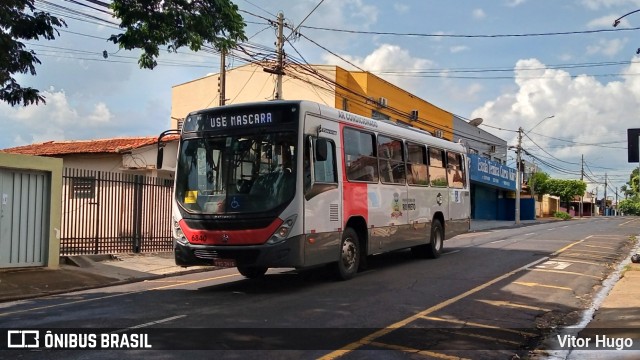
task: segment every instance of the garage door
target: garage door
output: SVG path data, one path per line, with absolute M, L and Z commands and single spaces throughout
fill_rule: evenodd
M 44 266 L 47 258 L 47 247 L 45 242 L 48 237 L 49 224 L 48 219 L 50 191 L 50 177 L 49 173 L 17 171 L 10 169 L 0 168 L 0 268 L 13 267 Z

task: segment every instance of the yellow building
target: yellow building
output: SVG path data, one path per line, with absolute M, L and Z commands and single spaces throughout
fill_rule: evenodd
M 282 99 L 293 100 L 309 100 L 375 119 L 385 119 L 406 124 L 426 130 L 439 137 L 453 141 L 453 114 L 437 107 L 422 99 L 370 73 L 360 71 L 354 72 L 332 65 L 315 65 L 307 66 L 287 65 L 283 79 Z M 225 104 L 233 104 L 275 99 L 276 76 L 263 70 L 271 65 L 254 63 L 226 71 Z M 171 122 L 172 128 L 177 128 L 179 122 L 183 120 L 190 111 L 220 106 L 219 87 L 220 74 L 211 74 L 201 78 L 172 87 L 172 103 Z

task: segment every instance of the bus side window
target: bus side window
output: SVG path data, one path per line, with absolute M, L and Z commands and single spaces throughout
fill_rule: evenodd
M 444 153 L 445 152 L 441 149 L 434 148 L 429 146 L 428 150 L 429 158 L 429 169 L 430 185 L 440 187 L 446 187 L 448 183 L 447 180 Z
M 344 127 L 344 143 L 345 167 L 347 179 L 351 181 L 355 181 L 378 182 L 378 160 L 376 156 L 375 147 L 376 142 L 374 134 L 365 132 L 350 128 Z
M 336 161 L 335 163 L 336 156 L 335 145 L 333 141 L 329 140 L 320 143 L 316 143 L 314 138 L 314 146 L 317 144 L 326 144 L 327 147 L 326 152 L 327 156 L 324 161 L 320 161 L 316 159 L 313 164 L 314 168 L 313 167 L 314 172 L 315 182 L 322 183 L 337 183 Z
M 393 139 L 379 134 L 378 139 L 378 152 L 380 176 L 382 183 L 389 183 L 404 184 L 406 180 L 404 158 L 404 153 L 403 142 L 397 139 Z
M 447 171 L 449 186 L 453 188 L 465 188 L 466 185 L 463 162 L 462 161 L 462 155 L 457 153 L 451 152 L 447 152 Z
M 420 185 L 425 186 L 429 185 L 427 165 L 426 164 L 426 152 L 424 146 L 407 142 L 407 151 L 408 155 L 407 160 L 407 180 L 410 185 Z

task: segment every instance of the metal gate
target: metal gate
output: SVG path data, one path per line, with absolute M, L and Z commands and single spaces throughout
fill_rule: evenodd
M 60 254 L 65 255 L 167 251 L 172 251 L 171 212 L 171 196 L 173 184 L 172 180 L 128 174 L 72 169 L 65 169 L 63 177 L 63 206 Z
M 9 267 L 43 266 L 48 257 L 47 250 L 47 242 L 49 238 L 49 211 L 50 187 L 51 181 L 49 173 L 39 172 L 20 171 L 0 168 L 0 268 Z

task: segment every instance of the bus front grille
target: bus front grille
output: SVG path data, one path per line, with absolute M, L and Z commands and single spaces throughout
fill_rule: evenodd
M 215 258 L 219 258 L 218 254 L 217 252 L 213 250 L 203 249 L 198 249 L 194 250 L 194 255 L 199 258 L 202 259 L 212 260 Z

